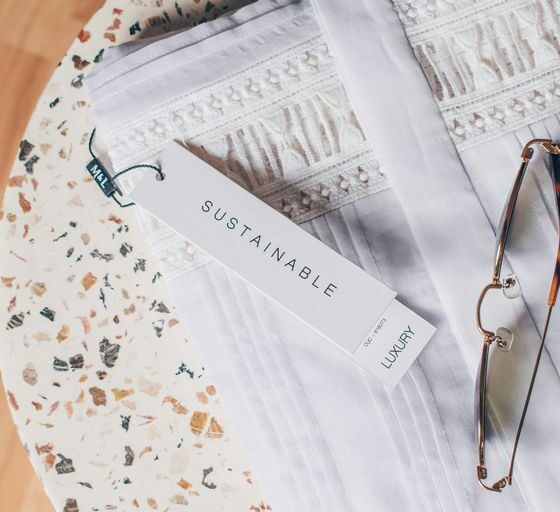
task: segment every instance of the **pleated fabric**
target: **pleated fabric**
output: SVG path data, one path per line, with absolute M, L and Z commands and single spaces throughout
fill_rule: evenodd
M 165 137 L 145 138 L 126 127 L 141 118 L 148 123 L 179 95 L 213 86 L 215 81 L 314 37 L 324 38 L 352 109 L 345 117 L 355 119 L 377 159 L 381 185 L 363 195 L 299 219 L 301 227 L 397 291 L 402 301 L 437 327 L 435 336 L 394 391 L 386 390 L 336 347 L 213 260 L 180 261 L 168 282 L 174 303 L 229 408 L 238 435 L 246 449 L 275 511 L 429 511 L 553 510 L 560 497 L 557 476 L 560 470 L 558 345 L 559 321 L 553 321 L 518 456 L 513 486 L 500 495 L 481 490 L 476 482 L 476 447 L 474 413 L 474 384 L 482 341 L 475 325 L 474 312 L 479 292 L 491 279 L 496 224 L 519 162 L 520 147 L 532 136 L 560 138 L 560 124 L 555 114 L 458 152 L 391 1 L 354 0 L 302 2 L 262 0 L 236 13 L 237 18 L 220 20 L 181 34 L 119 49 L 90 78 L 88 85 L 107 152 L 116 166 L 154 159 Z M 545 161 L 538 156 L 521 197 L 506 267 L 520 276 L 524 294 L 516 300 L 496 299 L 484 310 L 489 323 L 500 322 L 514 330 L 516 338 L 512 351 L 492 357 L 491 425 L 498 435 L 489 440 L 488 466 L 492 477 L 500 478 L 505 472 L 542 324 L 558 238 L 555 207 Z M 228 155 L 207 149 L 200 154 L 217 167 L 228 162 Z M 210 51 L 217 56 L 206 69 L 196 65 L 197 56 Z M 123 142 L 143 146 L 138 153 L 123 150 Z M 187 147 L 197 137 L 186 129 L 182 136 Z M 168 88 L 157 88 L 178 70 L 177 78 Z M 237 129 L 243 128 L 241 120 L 227 119 Z M 254 36 L 260 44 L 252 47 L 247 40 Z M 148 69 L 152 80 L 140 80 Z M 346 322 L 344 310 L 338 321 Z

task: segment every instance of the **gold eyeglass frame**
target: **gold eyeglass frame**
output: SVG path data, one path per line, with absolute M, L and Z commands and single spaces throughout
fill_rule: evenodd
M 498 235 L 493 270 L 492 281 L 482 289 L 476 305 L 476 321 L 478 329 L 483 336 L 483 343 L 477 382 L 477 421 L 478 455 L 477 478 L 482 487 L 490 491 L 499 492 L 508 485 L 512 484 L 514 464 L 522 429 L 526 416 L 546 337 L 553 307 L 556 301 L 560 280 L 560 242 L 548 300 L 548 309 L 537 355 L 519 423 L 510 460 L 508 473 L 491 485 L 484 483 L 487 477 L 486 456 L 487 386 L 490 349 L 493 343 L 503 349 L 508 349 L 508 341 L 498 334 L 482 326 L 481 314 L 482 304 L 488 293 L 493 290 L 503 290 L 516 285 L 516 277 L 502 278 L 502 267 L 505 250 L 516 204 L 524 177 L 530 161 L 534 154 L 534 145 L 550 155 L 550 170 L 554 184 L 556 204 L 560 211 L 560 144 L 554 143 L 549 139 L 533 139 L 524 146 L 521 155 L 522 161 L 518 171 L 501 219 L 497 234 Z

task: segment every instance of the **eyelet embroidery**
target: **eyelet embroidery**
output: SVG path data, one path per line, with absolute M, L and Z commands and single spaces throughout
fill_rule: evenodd
M 120 168 L 132 161 L 150 161 L 172 139 L 181 140 L 195 154 L 282 213 L 299 223 L 388 187 L 387 181 L 381 171 L 351 107 L 335 68 L 333 59 L 322 36 L 318 36 L 210 86 L 174 99 L 152 112 L 144 112 L 104 134 L 114 166 Z M 210 259 L 140 208 L 139 217 L 145 234 L 160 260 L 163 274 L 168 279 L 206 263 Z M 132 187 L 138 176 L 131 175 L 121 182 L 124 193 Z
M 444 0 L 397 0 L 394 5 L 404 25 L 411 45 L 428 81 L 448 127 L 450 134 L 459 150 L 467 149 L 485 141 L 560 112 L 560 44 L 558 40 L 560 11 L 554 0 L 514 0 L 493 2 L 489 0 L 448 2 Z

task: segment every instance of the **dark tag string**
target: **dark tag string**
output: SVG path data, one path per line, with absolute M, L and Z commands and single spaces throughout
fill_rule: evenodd
M 88 147 L 92 160 L 85 166 L 95 182 L 106 196 L 111 198 L 122 208 L 133 206 L 136 203 L 132 202 L 124 204 L 119 200 L 124 196 L 115 181 L 126 173 L 135 169 L 144 168 L 149 168 L 157 172 L 156 179 L 159 181 L 163 180 L 165 176 L 160 167 L 156 165 L 148 164 L 139 164 L 128 167 L 111 176 L 106 168 L 93 151 L 92 144 L 96 130 L 94 127 L 89 139 Z

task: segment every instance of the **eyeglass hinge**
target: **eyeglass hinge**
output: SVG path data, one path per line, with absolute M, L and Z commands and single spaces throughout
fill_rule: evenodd
M 505 476 L 496 482 L 492 485 L 492 489 L 501 492 L 501 489 L 505 488 L 507 484 L 511 485 L 511 479 L 509 476 Z
M 487 478 L 487 470 L 485 466 L 484 466 L 481 465 L 477 466 L 477 475 L 479 480 L 483 480 Z
M 532 141 L 524 147 L 522 152 L 521 153 L 521 159 L 526 163 L 533 158 L 534 153 L 535 155 L 535 150 L 531 147 L 531 143 L 534 141 Z

